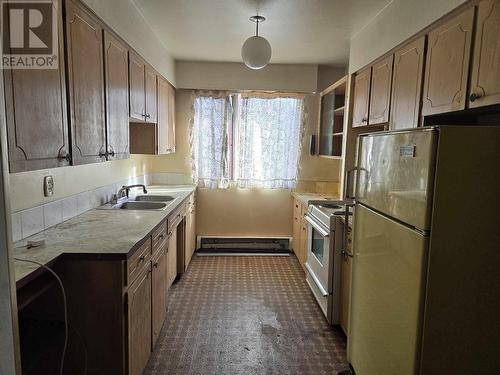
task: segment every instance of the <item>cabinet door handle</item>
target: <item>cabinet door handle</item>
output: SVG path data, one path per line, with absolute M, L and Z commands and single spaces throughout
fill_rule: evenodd
M 365 116 L 363 119 L 362 117 L 362 122 L 364 123 L 368 122 L 368 120 Z
M 139 259 L 139 263 L 140 263 L 144 262 L 145 258 L 145 256 L 141 256 Z
M 150 118 L 151 116 L 151 115 L 147 113 L 148 114 L 145 114 L 146 119 L 147 118 Z
M 164 234 L 160 234 L 159 237 L 159 239 L 164 239 L 165 235 L 164 237 Z
M 66 160 L 69 164 L 71 161 L 71 155 L 68 153 L 66 152 L 62 154 L 57 157 L 61 160 Z
M 480 94 L 472 93 L 469 98 L 470 101 L 472 102 L 476 101 L 476 100 L 481 98 L 483 96 Z
M 154 263 L 153 266 L 154 268 L 158 268 L 158 263 Z

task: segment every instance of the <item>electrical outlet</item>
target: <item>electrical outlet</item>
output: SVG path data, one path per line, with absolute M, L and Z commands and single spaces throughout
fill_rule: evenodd
M 47 197 L 52 196 L 54 191 L 54 184 L 53 177 L 50 175 L 44 177 L 44 196 Z

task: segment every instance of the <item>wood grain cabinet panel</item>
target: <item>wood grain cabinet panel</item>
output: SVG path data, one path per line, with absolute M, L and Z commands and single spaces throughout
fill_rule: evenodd
M 169 288 L 174 281 L 177 276 L 177 227 L 173 228 L 169 228 L 168 251 L 168 266 L 167 272 L 168 270 L 167 284 Z
M 175 90 L 163 77 L 158 77 L 158 154 L 167 154 L 175 152 Z
M 17 172 L 70 165 L 66 110 L 67 104 L 66 100 L 64 55 L 61 10 L 54 6 L 54 13 L 58 10 L 59 56 L 59 69 L 43 69 L 31 70 L 23 69 L 3 70 L 4 82 L 9 158 L 10 172 Z
M 158 251 L 153 257 L 152 262 L 152 345 L 154 346 L 158 338 L 165 319 L 167 310 L 168 270 L 168 263 L 167 259 L 168 255 L 168 245 L 165 241 Z
M 145 104 L 145 62 L 139 55 L 132 51 L 129 51 L 129 86 L 130 108 L 130 118 L 141 121 L 145 120 L 146 111 Z
M 467 99 L 467 79 L 469 71 L 470 52 L 474 17 L 474 8 L 470 8 L 461 14 L 439 26 L 428 34 L 428 47 L 426 63 L 422 115 L 428 115 L 464 109 Z
M 370 94 L 369 115 L 368 123 L 371 125 L 386 123 L 389 121 L 392 76 L 393 64 L 393 55 L 390 55 L 372 66 L 372 73 Z
M 175 112 L 176 92 L 175 88 L 169 84 L 168 87 L 168 138 L 167 149 L 169 153 L 174 153 L 176 145 L 175 134 Z
M 152 287 L 150 263 L 143 270 L 140 275 L 130 287 L 128 291 L 128 350 L 129 370 L 128 374 L 133 375 L 138 375 L 142 374 L 150 355 L 152 347 L 152 332 L 151 328 L 152 318 L 152 296 L 151 291 Z
M 68 80 L 70 108 L 71 136 L 73 164 L 82 164 L 96 162 L 105 160 L 106 144 L 104 90 L 103 47 L 103 30 L 100 24 L 92 15 L 72 1 L 67 1 L 66 17 L 67 37 L 68 71 Z
M 352 126 L 356 127 L 368 125 L 369 105 L 370 90 L 371 80 L 371 67 L 363 70 L 357 73 L 354 78 L 354 88 L 353 111 L 353 115 Z
M 157 76 L 155 71 L 148 65 L 145 68 L 145 116 L 146 122 L 153 123 L 157 123 Z
M 479 4 L 478 9 L 473 57 L 470 91 L 468 102 L 469 107 L 473 108 L 500 103 L 500 0 L 484 0 Z
M 106 99 L 106 107 L 107 155 L 108 160 L 113 159 L 124 159 L 129 157 L 129 106 L 128 71 L 128 50 L 126 46 L 116 38 L 105 30 L 104 36 L 105 77 Z
M 391 130 L 417 127 L 419 123 L 422 83 L 424 62 L 425 44 L 425 35 L 396 51 L 394 57 L 392 92 L 391 99 L 390 126 Z

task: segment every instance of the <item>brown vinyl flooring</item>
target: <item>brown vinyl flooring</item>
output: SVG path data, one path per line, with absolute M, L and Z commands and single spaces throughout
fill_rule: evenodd
M 295 257 L 253 256 L 194 257 L 189 268 L 179 281 L 171 287 L 168 297 L 168 316 L 144 374 L 198 374 L 237 375 L 264 374 L 335 374 L 339 371 L 347 369 L 345 336 L 340 328 L 329 326 L 306 283 L 303 270 Z

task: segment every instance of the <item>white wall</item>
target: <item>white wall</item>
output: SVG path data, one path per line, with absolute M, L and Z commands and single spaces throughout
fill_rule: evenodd
M 176 79 L 178 88 L 195 89 L 252 90 L 269 90 L 280 91 L 313 92 L 317 90 L 317 81 L 318 65 L 310 64 L 271 64 L 260 70 L 253 70 L 248 68 L 242 63 L 220 62 L 206 62 L 176 61 Z
M 148 23 L 134 4 L 132 0 L 82 0 L 116 32 L 139 53 L 142 57 L 175 86 L 176 85 L 174 60 L 161 40 L 153 31 Z
M 454 9 L 458 6 L 466 2 L 466 0 L 395 0 L 391 2 L 380 12 L 363 28 L 351 37 L 351 42 L 349 64 L 349 73 L 352 73 L 371 62 L 429 25 Z

